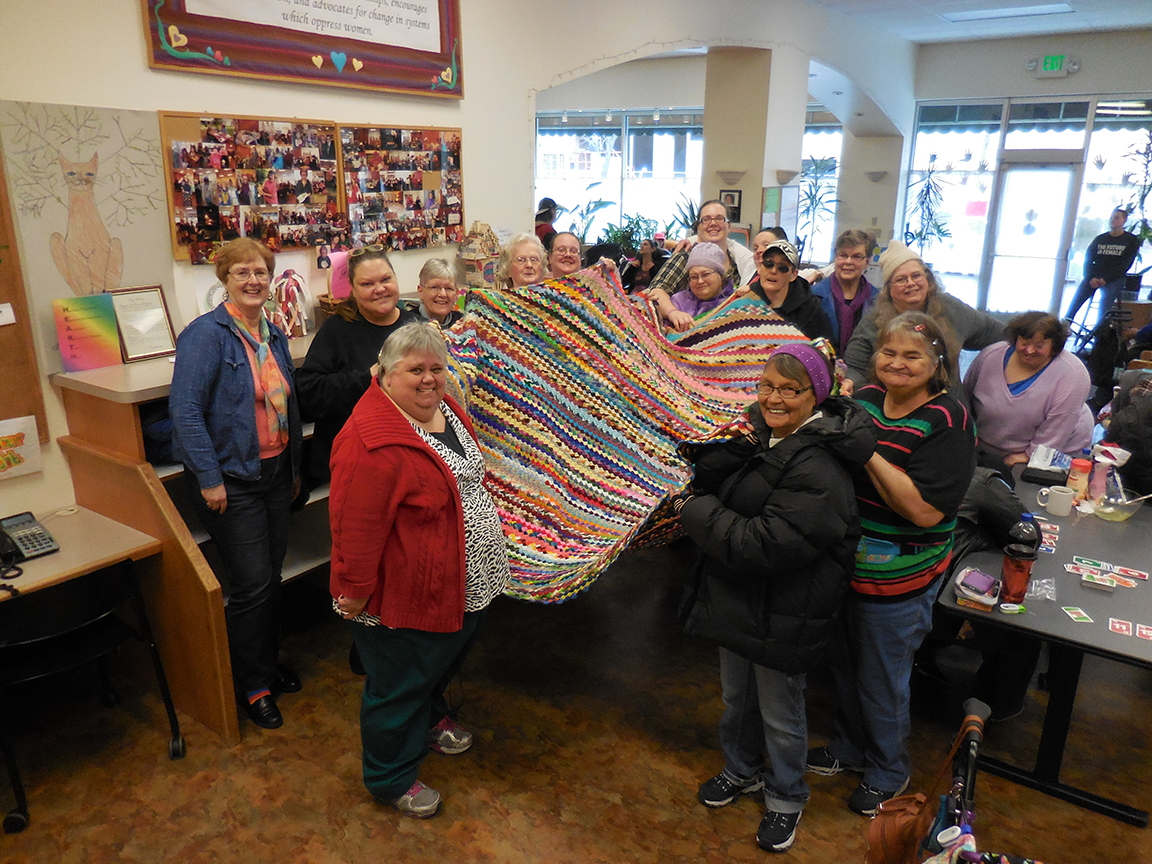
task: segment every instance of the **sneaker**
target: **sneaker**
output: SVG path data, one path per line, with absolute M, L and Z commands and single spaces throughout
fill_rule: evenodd
M 447 755 L 456 755 L 466 751 L 473 745 L 473 734 L 458 725 L 446 714 L 429 732 L 428 738 L 430 749 L 435 752 Z
M 766 851 L 780 853 L 785 851 L 793 844 L 797 827 L 803 811 L 787 813 L 780 812 L 769 809 L 764 816 L 759 826 L 756 837 L 757 842 L 760 848 Z
M 899 795 L 907 788 L 909 782 L 907 778 L 898 790 L 892 791 L 881 790 L 867 785 L 862 781 L 849 797 L 847 803 L 849 809 L 858 814 L 871 817 L 875 815 L 880 804 Z
M 827 776 L 835 775 L 847 771 L 858 773 L 863 773 L 863 767 L 847 765 L 841 762 L 832 756 L 827 746 L 809 749 L 807 754 L 806 763 L 807 770 L 812 773 Z
M 425 819 L 435 816 L 439 811 L 442 799 L 439 793 L 416 780 L 405 794 L 391 802 L 402 814 L 416 818 Z
M 721 808 L 731 803 L 741 794 L 749 794 L 763 789 L 763 781 L 758 778 L 747 781 L 734 781 L 726 773 L 722 772 L 703 783 L 699 788 L 697 796 L 699 801 L 706 806 L 712 808 Z

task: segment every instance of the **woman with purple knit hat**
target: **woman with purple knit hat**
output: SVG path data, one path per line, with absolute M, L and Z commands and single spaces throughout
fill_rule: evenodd
M 670 296 L 663 289 L 655 288 L 649 291 L 648 298 L 656 307 L 664 321 L 677 332 L 683 332 L 691 328 L 697 319 L 724 303 L 733 294 L 734 288 L 732 280 L 725 278 L 729 264 L 727 253 L 716 244 L 702 241 L 692 248 L 687 264 L 688 290 L 681 290 Z
M 848 587 L 861 530 L 852 478 L 872 456 L 876 437 L 864 407 L 833 392 L 835 380 L 829 356 L 809 342 L 781 345 L 770 354 L 757 388 L 757 399 L 722 440 L 682 445 L 681 451 L 696 467 L 689 493 L 672 500 L 682 524 L 700 549 L 681 608 L 686 632 L 719 643 L 724 712 L 719 729 L 724 771 L 700 785 L 697 799 L 708 808 L 724 807 L 743 795 L 763 790 L 766 807 L 756 840 L 767 851 L 782 852 L 790 847 L 810 790 L 804 780 L 807 740 L 804 694 L 806 673 L 824 660 L 836 634 L 836 618 Z

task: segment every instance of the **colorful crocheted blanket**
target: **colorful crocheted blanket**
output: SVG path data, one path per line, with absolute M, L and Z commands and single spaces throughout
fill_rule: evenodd
M 803 335 L 752 296 L 735 299 L 710 313 L 686 333 L 662 336 L 649 304 L 626 294 L 598 268 L 521 289 L 470 292 L 463 321 L 447 334 L 452 363 L 450 391 L 467 405 L 488 462 L 490 487 L 504 522 L 512 568 L 511 596 L 539 602 L 562 602 L 587 587 L 627 546 L 665 543 L 680 530 L 664 500 L 687 485 L 691 469 L 676 453 L 678 442 L 703 438 L 733 420 L 752 400 L 768 352 L 781 342 L 805 340 Z

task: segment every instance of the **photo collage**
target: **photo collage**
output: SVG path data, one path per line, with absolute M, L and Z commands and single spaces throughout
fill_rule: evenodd
M 461 138 L 458 130 L 416 130 L 393 128 L 340 126 L 340 132 L 349 219 L 353 246 L 380 243 L 397 250 L 425 248 L 460 242 L 464 237 L 461 162 Z
M 464 237 L 460 131 L 347 126 L 324 122 L 297 122 L 284 119 L 214 118 L 162 113 L 170 162 L 174 255 L 197 264 L 212 264 L 217 247 L 239 236 L 259 238 L 274 251 L 315 247 L 318 267 L 328 266 L 330 252 L 378 242 L 397 250 L 433 247 L 459 242 Z
M 351 246 L 345 207 L 341 207 L 335 126 L 274 120 L 203 118 L 199 120 L 199 140 L 172 140 L 170 145 L 172 185 L 171 190 L 176 245 L 186 249 L 192 264 L 212 264 L 216 248 L 240 235 L 265 241 L 273 251 L 308 247 L 342 249 Z

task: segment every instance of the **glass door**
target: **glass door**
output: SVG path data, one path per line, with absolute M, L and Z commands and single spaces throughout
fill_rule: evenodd
M 1044 166 L 1007 164 L 1001 167 L 993 256 L 986 307 L 991 312 L 1014 312 L 1033 309 L 1044 310 L 1055 308 L 1059 298 L 1058 289 L 1062 289 L 1066 269 L 1069 197 L 1073 190 L 1074 168 L 1069 165 Z

